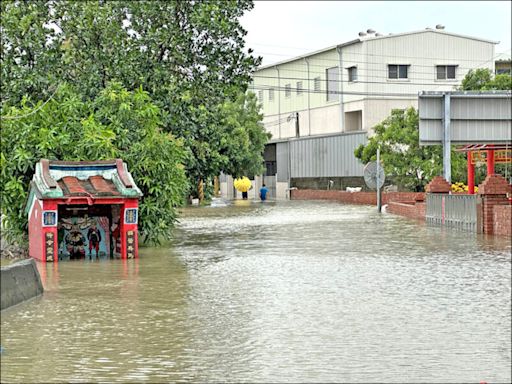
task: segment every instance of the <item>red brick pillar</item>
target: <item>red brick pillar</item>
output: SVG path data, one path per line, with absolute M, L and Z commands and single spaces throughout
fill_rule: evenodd
M 431 194 L 441 194 L 445 195 L 451 193 L 451 184 L 445 179 L 441 176 L 435 176 L 430 183 L 427 184 L 425 188 L 426 193 Z M 441 224 L 445 224 L 445 199 L 444 195 L 441 199 L 441 213 L 440 211 L 441 219 Z
M 449 193 L 451 190 L 451 184 L 447 181 L 441 176 L 435 176 L 429 184 L 427 184 L 425 189 L 427 193 Z
M 479 185 L 478 193 L 482 198 L 482 211 L 483 233 L 488 234 L 494 234 L 494 207 L 497 205 L 508 205 L 507 193 L 510 191 L 510 186 L 506 180 L 501 175 L 493 174 L 487 176 L 483 183 Z

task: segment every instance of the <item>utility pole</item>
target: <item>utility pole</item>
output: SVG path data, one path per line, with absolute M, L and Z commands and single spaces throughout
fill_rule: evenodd
M 297 138 L 300 137 L 299 122 L 299 112 L 296 112 L 295 117 L 295 126 L 296 136 Z
M 378 212 L 380 213 L 382 208 L 381 199 L 380 177 L 380 147 L 378 147 L 377 150 L 376 171 L 376 177 L 377 197 L 377 204 Z

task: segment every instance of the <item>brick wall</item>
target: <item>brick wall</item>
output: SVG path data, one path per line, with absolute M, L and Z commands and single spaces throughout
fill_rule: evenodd
M 494 234 L 497 235 L 508 236 L 512 236 L 512 205 L 495 205 L 493 210 L 494 226 Z
M 510 218 L 508 221 L 508 228 L 504 228 L 507 224 L 506 217 L 501 215 L 501 213 L 506 211 L 510 205 L 507 195 L 511 190 L 512 187 L 505 178 L 500 175 L 495 174 L 487 175 L 487 176 L 483 183 L 479 185 L 478 192 L 482 197 L 482 211 L 483 233 L 488 234 L 496 234 L 495 229 L 505 233 L 510 233 Z
M 332 200 L 350 204 L 373 205 L 377 204 L 376 192 L 351 192 L 335 190 L 321 190 L 301 189 L 291 190 L 291 200 Z M 424 193 L 420 192 L 388 192 L 386 193 L 382 193 L 382 205 L 395 201 L 423 201 L 425 197 Z
M 413 201 L 409 202 L 389 202 L 387 208 L 387 212 L 398 215 L 410 218 L 417 219 L 425 220 L 426 212 L 426 203 L 422 202 L 416 202 Z

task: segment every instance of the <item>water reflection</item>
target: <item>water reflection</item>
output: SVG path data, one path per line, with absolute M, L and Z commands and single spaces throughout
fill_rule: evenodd
M 1 342 L 8 352 L 1 359 L 1 382 L 115 381 L 262 382 L 425 382 L 510 381 L 510 326 L 511 248 L 508 240 L 431 227 L 391 215 L 378 215 L 373 208 L 341 205 L 327 202 L 296 202 L 264 204 L 243 200 L 227 207 L 185 209 L 173 241 L 162 248 L 142 248 L 140 260 L 101 260 L 97 262 L 64 262 L 39 266 L 46 290 L 42 298 L 2 312 Z

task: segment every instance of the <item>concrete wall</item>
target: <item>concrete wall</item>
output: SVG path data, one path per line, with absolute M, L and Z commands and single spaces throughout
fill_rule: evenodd
M 42 294 L 43 292 L 43 288 L 39 273 L 34 259 L 30 259 L 28 260 L 24 260 L 8 266 L 1 268 L 1 310 L 2 310 Z
M 291 178 L 291 187 L 295 187 L 299 189 L 304 189 L 327 190 L 328 188 L 331 190 L 344 190 L 348 187 L 362 187 L 364 191 L 368 189 L 367 188 L 363 177 L 310 177 L 306 178 Z

